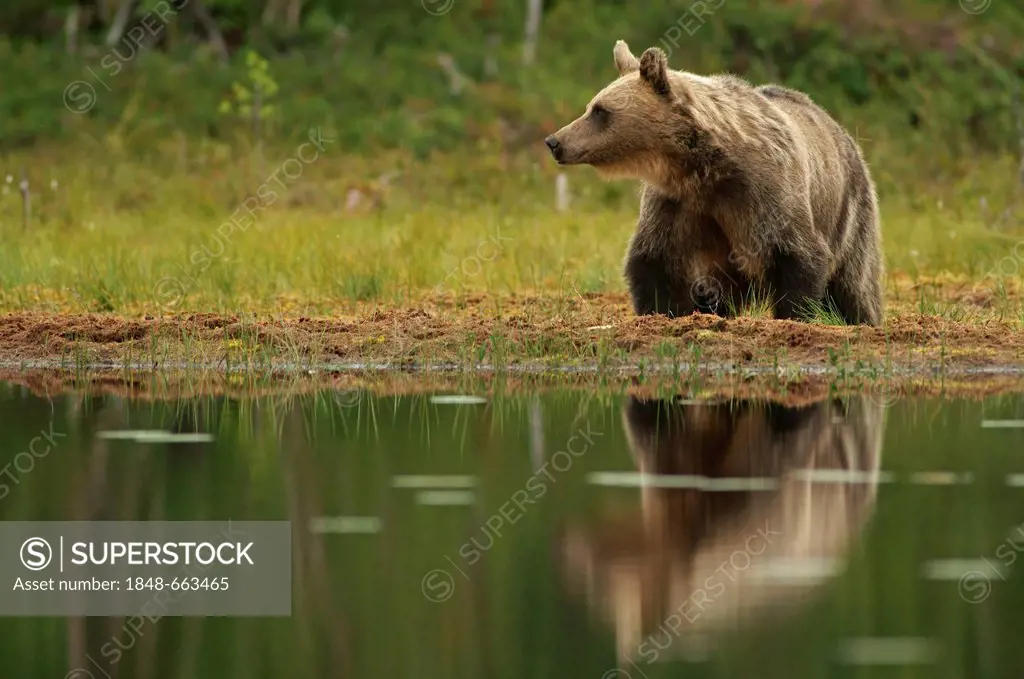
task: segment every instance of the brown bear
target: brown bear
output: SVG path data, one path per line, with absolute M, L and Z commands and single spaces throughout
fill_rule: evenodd
M 805 94 L 776 85 L 755 86 L 733 75 L 702 76 L 668 69 L 666 54 L 659 48 L 648 48 L 638 60 L 620 39 L 613 52 L 620 77 L 598 93 L 588 105 L 584 115 L 544 140 L 559 165 L 590 164 L 604 175 L 637 178 L 643 181 L 639 222 L 629 245 L 624 271 L 636 314 L 688 315 L 695 310 L 731 316 L 751 298 L 771 300 L 775 318 L 800 318 L 816 306 L 833 308 L 847 323 L 879 325 L 883 318 L 881 232 L 874 184 L 857 143 L 832 117 Z
M 745 400 L 693 405 L 631 397 L 621 412 L 627 443 L 638 471 L 648 479 L 639 491 L 639 507 L 631 512 L 618 502 L 584 523 L 570 522 L 561 527 L 554 561 L 572 591 L 585 600 L 597 616 L 614 625 L 621 666 L 665 659 L 704 637 L 713 647 L 715 634 L 726 631 L 740 621 L 769 623 L 794 600 L 809 599 L 828 578 L 840 571 L 848 551 L 858 540 L 874 512 L 880 478 L 885 422 L 885 408 L 864 397 L 822 400 L 799 407 Z

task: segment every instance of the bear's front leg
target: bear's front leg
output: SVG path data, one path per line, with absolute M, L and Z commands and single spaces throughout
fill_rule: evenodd
M 638 315 L 664 314 L 675 317 L 689 315 L 693 310 L 694 304 L 689 293 L 689 281 L 679 280 L 678 261 L 673 267 L 674 253 L 672 236 L 685 229 L 680 222 L 684 217 L 678 200 L 665 196 L 649 185 L 645 185 L 642 194 L 640 210 L 636 231 L 630 241 L 626 258 L 624 274 L 632 299 L 634 311 Z
M 665 314 L 671 317 L 687 316 L 693 312 L 694 304 L 690 294 L 690 286 L 684 281 L 677 280 L 671 274 L 666 262 L 660 258 L 631 252 L 628 257 L 624 273 L 631 296 L 634 310 L 637 315 Z
M 828 271 L 827 259 L 824 252 L 810 246 L 802 249 L 798 247 L 778 246 L 771 253 L 765 273 L 765 280 L 773 299 L 774 317 L 778 319 L 798 319 L 807 315 L 813 302 L 823 302 L 827 283 Z

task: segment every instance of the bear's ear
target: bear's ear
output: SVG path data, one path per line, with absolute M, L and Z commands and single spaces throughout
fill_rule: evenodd
M 639 70 L 639 63 L 637 59 L 631 52 L 625 41 L 618 40 L 615 45 L 613 53 L 616 66 L 621 77 L 622 76 Z
M 656 93 L 661 96 L 666 96 L 672 93 L 668 77 L 667 56 L 663 50 L 655 46 L 644 51 L 639 62 L 639 68 L 641 79 L 649 84 Z

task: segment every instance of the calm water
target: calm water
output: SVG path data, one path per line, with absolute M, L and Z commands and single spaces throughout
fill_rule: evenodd
M 498 398 L 468 405 L 414 397 L 373 399 L 353 392 L 242 401 L 215 399 L 154 403 L 69 395 L 48 400 L 0 384 L 0 463 L 5 463 L 0 515 L 5 520 L 291 520 L 293 528 L 293 614 L 289 619 L 165 618 L 130 627 L 123 618 L 3 618 L 0 639 L 5 677 L 249 678 L 254 677 L 579 677 L 591 679 L 676 677 L 1020 677 L 1023 669 L 1024 592 L 1015 562 L 1024 546 L 1024 429 L 1024 397 L 1004 397 L 981 403 L 911 399 L 883 407 L 859 396 L 795 409 L 750 402 L 645 401 L 580 392 Z M 209 436 L 119 439 L 103 432 L 153 430 Z M 42 431 L 55 443 L 45 457 L 19 456 Z

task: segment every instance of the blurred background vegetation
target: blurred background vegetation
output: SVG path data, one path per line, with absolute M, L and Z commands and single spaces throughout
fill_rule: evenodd
M 490 214 L 491 224 L 473 230 L 463 249 L 469 253 L 500 216 L 546 217 L 555 210 L 555 168 L 540 140 L 579 114 L 595 91 L 614 77 L 611 49 L 616 38 L 626 39 L 636 52 L 655 44 L 669 50 L 671 67 L 702 73 L 733 71 L 759 83 L 773 80 L 806 91 L 857 135 L 871 164 L 882 200 L 888 265 L 906 272 L 949 270 L 982 276 L 1010 251 L 1022 232 L 1018 199 L 1024 200 L 1024 9 L 1010 0 L 650 0 L 209 0 L 5 0 L 0 9 L 0 214 L 0 232 L 24 249 L 16 256 L 0 257 L 0 288 L 26 286 L 59 287 L 54 261 L 95 278 L 122 275 L 124 267 L 77 261 L 60 243 L 108 248 L 99 233 L 126 215 L 145 215 L 147 244 L 157 225 L 176 215 L 206 224 L 173 229 L 198 243 L 318 127 L 334 142 L 327 159 L 308 169 L 281 206 L 337 219 L 375 217 L 343 235 L 354 254 L 347 265 L 367 268 L 342 296 L 372 297 L 395 286 L 374 279 L 393 253 L 437 252 L 452 241 L 452 220 Z M 618 289 L 621 252 L 635 216 L 637 196 L 631 185 L 601 183 L 589 169 L 570 173 L 572 205 L 555 240 L 521 239 L 514 248 L 521 261 L 544 262 L 542 270 L 507 276 L 510 286 L 556 280 L 567 271 L 587 289 Z M 434 207 L 438 229 L 416 225 L 425 240 L 408 240 L 409 224 L 389 243 L 381 229 L 381 213 L 401 220 Z M 430 274 L 406 276 L 400 287 L 434 287 L 448 270 L 432 262 Z M 610 215 L 620 227 L 579 231 L 592 214 L 597 222 Z M 140 230 L 132 224 L 109 238 L 122 242 Z M 32 188 L 29 207 L 18 193 L 23 177 Z M 57 229 L 41 241 L 29 222 Z M 144 262 L 147 282 L 163 264 Z M 581 239 L 592 246 L 574 251 L 565 242 Z M 571 259 L 590 260 L 593 271 L 580 270 Z M 186 259 L 188 244 L 178 244 L 172 256 Z M 543 250 L 535 255 L 521 249 L 534 241 Z M 19 297 L 14 306 L 31 306 L 31 299 Z
M 371 153 L 382 148 L 405 148 L 421 154 L 482 144 L 512 150 L 535 145 L 544 132 L 577 114 L 595 90 L 613 77 L 609 48 L 617 37 L 629 40 L 636 51 L 657 43 L 671 50 L 672 66 L 697 72 L 734 71 L 760 82 L 775 80 L 806 91 L 849 124 L 910 138 L 924 136 L 934 149 L 955 152 L 1012 149 L 1016 144 L 1014 97 L 1024 74 L 1024 14 L 1015 3 L 989 0 L 910 0 L 883 2 L 879 0 L 717 0 L 705 2 L 705 19 L 689 0 L 628 3 L 623 0 L 544 0 L 533 63 L 523 64 L 528 0 L 93 0 L 8 0 L 0 11 L 0 61 L 4 74 L 0 137 L 5 148 L 104 130 L 120 123 L 137 132 L 227 137 L 239 123 L 219 107 L 234 85 L 250 80 L 245 51 L 252 49 L 268 59 L 279 90 L 264 135 L 300 139 L 311 124 L 333 127 L 349 151 Z M 86 114 L 74 114 L 86 101 L 59 106 L 66 85 L 81 79 L 97 90 L 97 102 Z
M 251 48 L 270 60 L 279 89 L 279 115 L 268 112 L 268 135 L 299 138 L 311 122 L 336 128 L 346 148 L 363 153 L 385 148 L 409 148 L 420 154 L 477 143 L 498 144 L 513 150 L 578 112 L 593 91 L 612 77 L 610 45 L 621 36 L 638 49 L 658 43 L 672 50 L 672 66 L 700 72 L 735 71 L 757 81 L 777 80 L 806 91 L 846 121 L 941 141 L 955 151 L 1005 149 L 1015 144 L 1013 98 L 1024 72 L 1024 15 L 1015 3 L 985 0 L 918 0 L 882 3 L 878 0 L 714 0 L 703 17 L 689 0 L 657 0 L 640 4 L 614 0 L 544 0 L 533 61 L 524 65 L 528 0 L 93 0 L 8 0 L 0 11 L 0 60 L 5 72 L 0 127 L 5 148 L 114 126 L 134 112 L 134 125 L 153 133 L 179 133 L 225 137 L 238 122 L 222 114 L 219 104 L 235 83 L 249 79 L 245 51 Z M 80 79 L 97 88 L 98 102 L 83 116 L 58 105 L 66 85 Z

